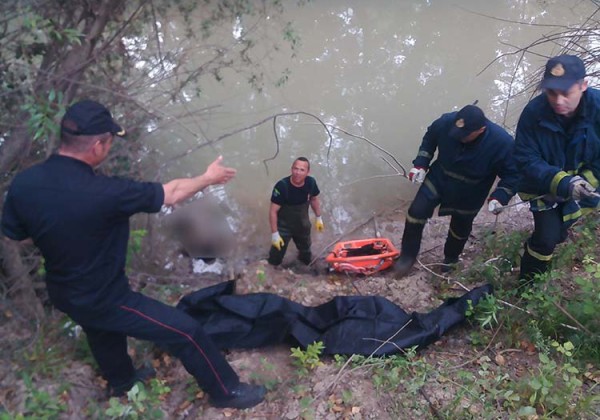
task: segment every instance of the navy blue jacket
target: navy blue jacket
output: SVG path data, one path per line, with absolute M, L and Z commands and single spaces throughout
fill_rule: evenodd
M 506 205 L 515 193 L 518 180 L 518 174 L 513 157 L 514 142 L 511 136 L 497 124 L 487 120 L 485 131 L 473 142 L 465 144 L 447 135 L 454 124 L 456 112 L 444 114 L 432 123 L 425 134 L 417 156 L 412 165 L 430 169 L 423 185 L 432 197 L 440 197 L 441 201 L 439 215 L 458 214 L 477 214 L 484 202 L 497 176 L 501 178 L 491 197 Z M 437 148 L 437 158 L 430 167 L 430 162 L 434 156 Z
M 15 240 L 31 238 L 44 255 L 47 286 L 50 298 L 57 308 L 67 313 L 75 313 L 96 309 L 125 295 L 130 288 L 125 271 L 130 216 L 139 212 L 159 212 L 164 200 L 163 186 L 158 183 L 146 183 L 96 174 L 90 166 L 80 160 L 54 154 L 49 159 L 18 174 L 11 184 L 4 205 L 1 224 L 2 232 L 8 237 Z
M 536 211 L 554 207 L 558 202 L 564 202 L 563 215 L 565 222 L 573 221 L 581 215 L 580 207 L 595 208 L 598 204 L 598 199 L 584 199 L 577 203 L 569 199 L 569 182 L 574 175 L 580 175 L 597 188 L 599 184 L 600 174 L 600 91 L 590 88 L 584 93 L 578 110 L 567 129 L 562 125 L 543 94 L 530 101 L 521 114 L 517 128 L 515 148 L 515 157 L 519 171 L 522 175 L 518 190 L 523 200 L 546 194 L 543 200 L 536 200 L 531 203 L 531 210 Z

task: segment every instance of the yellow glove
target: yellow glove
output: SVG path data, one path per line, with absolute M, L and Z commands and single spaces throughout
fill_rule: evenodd
M 317 216 L 319 217 L 316 217 L 315 226 L 317 231 L 319 232 L 323 232 L 324 228 L 324 226 L 323 221 L 321 216 Z
M 272 234 L 272 238 L 271 242 L 273 247 L 275 247 L 279 252 L 285 243 L 283 239 L 281 237 L 279 233 L 280 232 L 275 232 L 273 233 Z

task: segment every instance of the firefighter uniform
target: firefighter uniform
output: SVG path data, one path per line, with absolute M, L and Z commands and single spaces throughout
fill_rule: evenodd
M 583 94 L 576 112 L 572 118 L 564 118 L 554 112 L 545 95 L 542 94 L 530 101 L 521 114 L 516 131 L 515 160 L 522 176 L 518 190 L 522 200 L 531 200 L 530 209 L 533 213 L 535 226 L 533 234 L 525 243 L 520 275 L 521 279 L 530 279 L 536 274 L 548 271 L 555 246 L 566 239 L 568 227 L 584 214 L 599 206 L 599 198 L 590 196 L 577 201 L 570 198 L 569 185 L 574 176 L 580 176 L 597 189 L 599 185 L 600 171 L 600 91 L 589 87 Z
M 513 139 L 504 129 L 484 117 L 482 111 L 474 106 L 468 106 L 457 112 L 446 113 L 429 126 L 424 137 L 417 156 L 413 163 L 414 167 L 429 170 L 408 211 L 402 241 L 401 261 L 408 263 L 399 271 L 404 275 L 414 262 L 419 252 L 424 226 L 439 204 L 439 216 L 451 215 L 451 221 L 444 249 L 444 264 L 452 264 L 458 261 L 470 234 L 473 221 L 487 197 L 496 177 L 500 176 L 500 182 L 490 197 L 506 205 L 516 191 L 517 173 L 513 157 Z M 461 112 L 467 115 L 473 113 L 480 116 L 484 130 L 475 140 L 465 143 L 451 134 L 451 130 L 464 123 Z M 437 160 L 430 164 L 437 149 Z

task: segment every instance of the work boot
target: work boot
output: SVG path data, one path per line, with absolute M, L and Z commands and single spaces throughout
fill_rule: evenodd
M 455 270 L 459 260 L 458 258 L 453 258 L 445 257 L 443 263 L 441 267 L 441 272 L 444 273 L 449 273 L 454 271 Z
M 523 284 L 527 284 L 535 279 L 536 275 L 540 275 L 546 273 L 550 268 L 550 261 L 543 261 L 536 258 L 529 253 L 527 244 L 526 242 L 524 253 L 521 259 L 519 281 Z
M 109 385 L 108 389 L 109 397 L 121 397 L 125 395 L 128 391 L 132 389 L 135 384 L 139 382 L 144 382 L 156 376 L 155 370 L 151 367 L 142 367 L 135 370 L 133 377 L 128 381 L 124 383 L 117 385 Z
M 394 264 L 394 271 L 397 277 L 399 278 L 403 277 L 409 273 L 415 262 L 417 258 L 406 255 L 401 255 L 398 259 Z
M 210 402 L 214 407 L 221 408 L 229 408 L 244 409 L 252 407 L 262 402 L 264 399 L 266 392 L 266 388 L 261 385 L 256 385 L 244 383 L 239 383 L 237 387 L 230 391 L 229 395 L 216 398 L 211 397 Z

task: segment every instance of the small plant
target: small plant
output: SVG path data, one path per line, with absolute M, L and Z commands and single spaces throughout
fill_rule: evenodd
M 273 378 L 276 372 L 276 366 L 265 358 L 261 358 L 261 363 L 262 369 L 271 375 L 266 375 L 261 372 L 255 372 L 251 373 L 250 378 L 255 381 L 264 385 L 267 389 L 269 391 L 275 390 L 280 381 L 277 377 Z
M 266 278 L 265 271 L 261 268 L 260 268 L 256 270 L 257 281 L 258 285 L 264 285 Z
M 128 244 L 126 258 L 126 266 L 129 267 L 132 259 L 134 255 L 140 252 L 142 245 L 142 241 L 148 232 L 144 229 L 139 229 L 137 230 L 131 230 L 130 233 L 129 243 Z
M 491 328 L 499 323 L 497 315 L 501 308 L 495 296 L 491 294 L 487 294 L 482 298 L 481 298 L 476 306 L 473 306 L 473 302 L 471 300 L 467 300 L 468 309 L 464 314 L 469 318 L 473 318 L 480 324 L 481 328 Z
M 25 400 L 24 418 L 39 418 L 43 419 L 58 418 L 60 414 L 67 411 L 66 405 L 61 401 L 59 397 L 52 396 L 48 392 L 38 389 L 34 386 L 30 376 L 27 374 L 23 374 L 23 379 L 27 392 Z M 65 387 L 63 386 L 59 391 L 59 396 L 64 391 Z
M 311 371 L 315 369 L 322 364 L 320 357 L 324 348 L 323 342 L 319 341 L 320 342 L 315 342 L 307 346 L 306 350 L 304 352 L 300 347 L 292 348 L 291 351 L 291 355 L 293 359 L 293 363 L 299 370 L 300 376 L 306 376 Z
M 557 415 L 563 418 L 576 416 L 578 403 L 583 400 L 582 381 L 578 378 L 579 370 L 571 364 L 575 348 L 571 342 L 559 343 L 554 341 L 550 344 L 563 360 L 563 364 L 551 359 L 547 353 L 539 353 L 539 359 L 540 363 L 537 369 L 537 373 L 525 380 L 524 387 L 522 391 L 523 400 L 529 404 L 520 408 L 520 412 L 536 412 L 551 415 Z
M 124 418 L 139 419 L 137 418 L 150 419 L 161 419 L 165 417 L 165 413 L 160 408 L 160 400 L 161 396 L 170 392 L 170 388 L 162 381 L 155 378 L 150 381 L 150 390 L 147 390 L 143 383 L 136 383 L 127 394 L 127 403 L 123 404 L 120 399 L 114 397 L 109 400 L 109 408 L 106 409 L 105 413 L 110 419 Z

